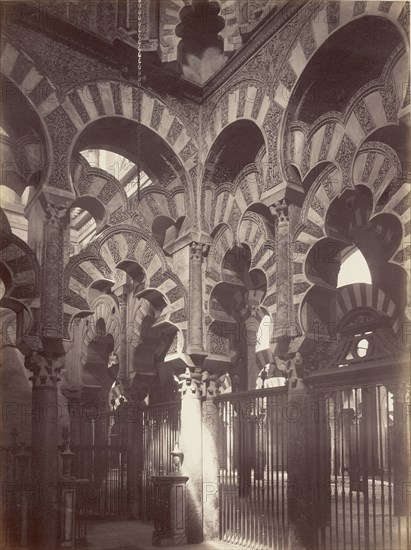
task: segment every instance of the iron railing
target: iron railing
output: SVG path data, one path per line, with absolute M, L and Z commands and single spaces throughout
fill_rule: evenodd
M 81 508 L 81 517 L 97 517 L 116 518 L 124 516 L 127 512 L 127 424 L 123 422 L 121 416 L 114 411 L 103 415 L 98 421 L 92 423 L 91 440 L 89 445 L 72 446 L 72 450 L 75 454 L 75 473 L 77 478 L 89 481 L 79 491 L 79 501 Z
M 316 500 L 317 529 L 315 547 L 321 550 L 396 550 L 410 547 L 410 501 L 409 489 L 411 480 L 409 467 L 411 455 L 410 432 L 409 384 L 396 389 L 379 384 L 322 391 L 317 395 L 317 429 L 316 446 L 317 452 L 315 486 L 319 488 Z
M 155 515 L 155 496 L 151 476 L 167 474 L 172 469 L 171 454 L 175 442 L 179 440 L 180 432 L 180 420 L 181 402 L 173 402 L 167 404 L 151 405 L 143 409 L 143 447 L 142 451 L 143 461 L 142 486 L 141 519 L 145 521 L 153 522 Z
M 223 541 L 253 548 L 270 550 L 287 548 L 287 504 L 286 500 L 287 480 L 287 426 L 284 415 L 287 403 L 287 389 L 282 387 L 241 393 L 225 394 L 216 398 L 219 414 L 218 444 L 219 452 L 220 524 L 220 537 Z

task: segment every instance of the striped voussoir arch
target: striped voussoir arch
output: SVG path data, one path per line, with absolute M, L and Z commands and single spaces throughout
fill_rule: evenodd
M 137 263 L 145 274 L 144 281 L 144 289 L 152 288 L 162 293 L 169 305 L 167 311 L 171 321 L 175 318 L 185 317 L 186 302 L 183 287 L 177 278 L 169 273 L 163 252 L 156 242 L 150 237 L 135 227 L 127 226 L 118 226 L 104 231 L 93 244 L 71 260 L 65 269 L 65 304 L 69 311 L 73 314 L 79 310 L 89 311 L 88 300 L 88 291 L 93 282 L 104 280 L 114 283 L 119 274 L 118 265 L 125 261 Z
M 156 312 L 152 304 L 146 299 L 142 298 L 142 299 L 131 300 L 128 315 L 130 322 L 127 327 L 126 336 L 130 351 L 130 358 L 133 358 L 134 351 L 141 342 L 141 332 L 143 320 L 149 315 L 155 317 Z
M 391 261 L 403 266 L 408 273 L 411 267 L 411 245 L 410 241 L 411 229 L 411 187 L 408 173 L 402 166 L 395 152 L 388 145 L 377 142 L 368 142 L 361 147 L 353 168 L 354 183 L 367 186 L 373 192 L 374 202 L 373 216 L 383 213 L 388 213 L 396 216 L 401 222 L 403 234 L 402 243 L 399 249 Z
M 41 120 L 44 120 L 51 111 L 54 110 L 59 103 L 54 85 L 48 77 L 44 75 L 27 53 L 17 48 L 12 44 L 6 39 L 1 45 L 1 56 L 0 61 L 1 73 L 8 78 L 15 84 L 38 114 Z
M 206 281 L 205 295 L 209 298 L 212 290 L 216 284 L 223 281 L 222 272 L 222 267 L 225 254 L 235 245 L 234 235 L 231 227 L 224 223 L 217 231 L 214 237 L 213 243 L 211 245 L 207 259 L 205 275 Z
M 400 325 L 400 317 L 396 306 L 392 299 L 383 291 L 377 287 L 366 283 L 357 283 L 345 286 L 338 289 L 337 298 L 337 320 L 341 321 L 346 314 L 357 308 L 363 307 L 367 307 L 376 311 L 381 315 L 389 318 L 394 331 L 398 332 Z
M 229 219 L 232 215 L 231 211 L 227 212 L 224 210 L 235 205 L 241 213 L 245 212 L 252 203 L 259 201 L 264 188 L 263 181 L 262 171 L 257 164 L 251 163 L 243 168 L 234 180 L 233 184 L 229 183 L 216 185 L 209 181 L 203 189 L 201 201 L 202 211 L 201 220 L 203 228 L 212 234 L 217 225 Z
M 16 317 L 15 313 L 7 309 L 3 309 L 0 313 L 0 349 L 5 346 L 16 346 L 17 324 Z
M 3 275 L 5 286 L 5 293 L 1 300 L 0 304 L 4 307 L 10 307 L 10 300 L 23 301 L 30 301 L 34 300 L 40 296 L 40 267 L 36 255 L 28 245 L 18 237 L 12 233 L 8 220 L 2 209 L 0 209 L 2 238 L 0 240 L 0 264 L 4 265 L 7 273 Z
M 390 72 L 376 84 L 375 80 L 369 83 L 358 92 L 350 102 L 343 114 L 331 112 L 323 115 L 309 127 L 305 124 L 297 122 L 291 124 L 288 151 L 290 163 L 298 169 L 303 180 L 313 168 L 324 162 L 333 162 L 340 167 L 343 178 L 344 187 L 350 187 L 351 165 L 357 150 L 372 133 L 379 129 L 389 125 L 397 125 L 404 111 L 402 107 L 404 99 L 404 76 L 407 70 L 407 56 L 402 44 L 394 53 L 394 59 L 395 63 Z
M 341 0 L 330 2 L 324 2 L 315 14 L 311 14 L 299 32 L 291 48 L 289 57 L 283 66 L 279 84 L 275 91 L 274 100 L 285 110 L 288 106 L 289 100 L 301 75 L 309 62 L 324 42 L 334 33 L 347 24 L 362 17 L 374 16 L 387 19 L 395 25 L 403 38 L 404 45 L 408 43 L 409 25 L 409 7 L 408 2 L 381 2 L 372 0 L 362 1 Z
M 99 319 L 103 319 L 106 329 L 106 334 L 112 334 L 114 345 L 113 353 L 118 353 L 121 337 L 121 327 L 117 304 L 115 300 L 112 296 L 102 295 L 95 299 L 91 306 L 93 313 L 87 320 L 83 334 L 83 339 L 80 363 L 81 367 L 85 365 L 87 361 L 88 347 L 89 345 L 97 335 L 97 323 Z
M 46 155 L 42 141 L 38 136 L 28 134 L 20 139 L 16 139 L 2 134 L 0 137 L 0 143 L 2 154 L 1 158 L 2 172 L 2 184 L 12 188 L 16 193 L 20 195 L 23 189 L 30 184 L 30 177 L 34 174 L 44 169 L 45 165 Z
M 230 124 L 241 119 L 249 120 L 255 123 L 261 130 L 267 144 L 267 135 L 264 129 L 264 123 L 271 104 L 271 101 L 268 93 L 267 86 L 257 81 L 244 81 L 230 89 L 221 97 L 210 114 L 208 118 L 204 136 L 204 147 L 202 153 L 202 160 L 205 161 L 213 144 L 225 128 Z
M 182 186 L 176 188 L 172 191 L 155 186 L 150 185 L 149 188 L 142 191 L 140 200 L 138 203 L 138 216 L 143 215 L 151 230 L 153 222 L 157 217 L 162 216 L 168 217 L 174 222 L 183 217 L 187 216 L 186 192 Z M 130 201 L 130 211 L 135 211 L 132 198 Z
M 265 226 L 260 216 L 254 212 L 248 211 L 243 215 L 237 234 L 237 241 L 249 246 L 251 253 L 251 258 L 250 271 L 257 268 L 265 274 L 267 286 L 266 293 L 263 304 L 273 318 L 275 317 L 276 309 L 276 302 L 275 298 L 276 292 L 276 272 L 275 249 L 275 244 L 268 234 Z
M 74 184 L 77 199 L 83 200 L 91 197 L 99 203 L 99 210 L 104 210 L 104 216 L 102 220 L 99 220 L 100 216 L 96 215 L 97 227 L 102 226 L 106 224 L 111 225 L 129 218 L 128 207 L 128 199 L 126 194 L 124 188 L 116 178 L 105 171 L 95 167 L 91 167 L 85 159 L 80 160 L 81 170 Z M 93 215 L 91 206 L 88 208 Z
M 165 104 L 145 90 L 139 90 L 135 87 L 118 81 L 96 81 L 74 89 L 67 94 L 60 107 L 75 129 L 72 144 L 82 130 L 90 123 L 102 117 L 110 117 L 119 116 L 136 121 L 153 131 L 163 139 L 174 151 L 187 171 L 195 166 L 198 147 L 194 140 L 188 133 L 182 120 L 171 111 Z

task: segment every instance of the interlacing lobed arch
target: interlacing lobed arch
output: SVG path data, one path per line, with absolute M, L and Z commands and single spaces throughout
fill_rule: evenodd
M 24 241 L 12 233 L 10 224 L 3 210 L 0 208 L 0 227 L 1 231 L 0 250 L 0 274 L 4 287 L 0 301 L 0 306 L 12 310 L 17 313 L 17 328 L 18 332 L 17 343 L 21 343 L 23 334 L 27 331 L 35 335 L 39 318 L 39 303 L 41 279 L 41 269 L 36 255 Z
M 80 366 L 86 365 L 89 344 L 93 341 L 98 333 L 98 320 L 101 319 L 105 322 L 106 334 L 112 334 L 114 345 L 113 353 L 118 354 L 122 336 L 117 304 L 113 296 L 101 295 L 95 299 L 91 305 L 93 311 L 92 315 L 88 317 L 84 323 L 82 344 L 80 360 Z
M 84 251 L 70 260 L 66 268 L 64 285 L 66 309 L 73 315 L 86 314 L 90 311 L 88 293 L 93 284 L 104 280 L 108 285 L 112 285 L 122 277 L 120 270 L 129 271 L 132 277 L 137 270 L 140 274 L 137 284 L 138 290 L 149 292 L 150 287 L 163 295 L 168 305 L 164 313 L 165 318 L 171 322 L 181 322 L 186 320 L 186 292 L 176 276 L 172 274 L 166 262 L 164 254 L 158 244 L 141 231 L 131 226 L 118 226 L 105 231 L 90 245 L 86 247 Z

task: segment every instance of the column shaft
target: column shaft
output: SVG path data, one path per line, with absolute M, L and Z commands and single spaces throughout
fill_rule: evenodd
M 189 329 L 190 341 L 190 352 L 203 352 L 203 298 L 202 289 L 203 285 L 202 266 L 203 257 L 208 250 L 208 246 L 200 243 L 192 242 L 190 252 L 190 325 Z
M 274 330 L 274 338 L 278 341 L 285 340 L 287 343 L 293 334 L 293 298 L 292 263 L 290 241 L 290 222 L 288 216 L 288 206 L 285 201 L 281 201 L 271 208 L 272 212 L 276 219 L 276 232 L 275 236 L 276 248 L 276 278 L 277 282 L 276 291 L 277 296 L 276 303 L 276 322 Z
M 313 532 L 313 490 L 312 483 L 313 437 L 313 428 L 311 420 L 312 410 L 311 401 L 306 387 L 289 388 L 288 395 L 287 410 L 283 412 L 283 417 L 287 424 L 288 435 L 287 450 L 287 477 L 287 497 L 289 528 L 289 546 L 294 550 L 304 550 L 312 548 L 313 542 L 312 538 Z
M 54 550 L 57 546 L 58 535 L 57 531 L 58 519 L 58 425 L 59 413 L 57 395 L 57 373 L 62 367 L 62 359 L 49 357 L 34 352 L 31 356 L 26 357 L 26 365 L 33 373 L 32 379 L 33 383 L 32 398 L 33 411 L 32 422 L 32 476 L 34 505 L 33 512 L 32 532 L 30 537 L 33 550 L 41 549 Z
M 119 366 L 118 379 L 125 383 L 126 383 L 128 375 L 127 356 L 127 295 L 123 294 L 119 296 L 119 307 L 121 327 L 121 337 L 119 351 Z
M 218 384 L 219 380 L 214 379 L 218 377 L 212 377 L 208 384 L 206 395 L 206 399 L 202 404 L 202 438 L 203 460 L 203 531 L 205 540 L 213 540 L 218 539 L 219 531 L 219 493 L 218 450 L 218 437 L 219 415 L 218 405 L 215 404 L 213 400 L 218 393 Z
M 183 379 L 182 390 L 181 416 L 180 448 L 184 453 L 184 459 L 182 469 L 182 473 L 190 478 L 187 483 L 187 537 L 188 543 L 198 543 L 203 541 L 203 474 L 202 451 L 202 414 L 201 391 L 201 375 L 187 373 Z

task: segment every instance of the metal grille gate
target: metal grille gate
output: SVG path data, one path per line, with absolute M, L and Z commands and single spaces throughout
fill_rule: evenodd
M 318 550 L 397 550 L 410 548 L 410 476 L 409 469 L 411 453 L 410 440 L 410 420 L 409 397 L 410 385 L 406 383 L 394 389 L 381 384 L 321 391 L 317 396 L 316 447 L 318 451 L 315 485 L 318 490 L 316 497 L 317 507 L 315 517 L 318 523 L 314 546 Z
M 219 442 L 220 538 L 224 541 L 249 547 L 269 550 L 287 548 L 287 518 L 286 495 L 287 473 L 287 424 L 285 417 L 287 406 L 287 388 L 282 387 L 243 393 L 227 394 L 217 397 L 216 402 L 219 412 Z
M 90 444 L 72 448 L 75 453 L 75 466 L 77 477 L 81 479 L 86 479 L 90 482 L 81 491 L 83 497 L 80 505 L 88 509 L 82 511 L 86 517 L 117 517 L 125 515 L 127 510 L 127 423 L 119 411 L 104 414 L 99 418 L 89 423 L 90 431 Z
M 162 475 L 167 473 L 172 470 L 171 452 L 174 447 L 175 442 L 179 441 L 181 420 L 180 421 L 181 402 L 174 402 L 166 404 L 151 405 L 143 409 L 143 447 L 142 451 L 143 461 L 142 486 L 141 519 L 145 521 L 153 522 L 155 505 L 153 487 L 150 477 L 154 475 Z

